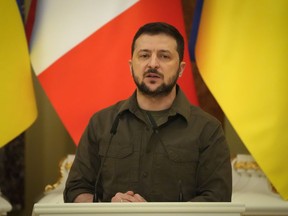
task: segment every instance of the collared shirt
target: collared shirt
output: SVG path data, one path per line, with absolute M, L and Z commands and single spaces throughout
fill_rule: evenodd
M 64 202 L 72 202 L 81 193 L 95 193 L 95 183 L 102 159 L 103 166 L 101 170 L 100 180 L 97 185 L 97 190 L 103 202 L 108 201 L 118 192 L 134 191 L 148 201 L 157 202 L 194 201 L 198 202 L 205 201 L 226 202 L 231 201 L 232 185 L 232 179 L 229 149 L 220 122 L 216 119 L 199 108 L 190 104 L 181 89 L 177 86 L 177 95 L 171 107 L 167 113 L 167 120 L 156 127 L 152 124 L 147 115 L 138 106 L 135 92 L 130 98 L 98 112 L 93 115 L 79 143 L 74 162 L 71 168 L 64 193 Z M 116 131 L 115 135 L 111 135 L 111 129 Z

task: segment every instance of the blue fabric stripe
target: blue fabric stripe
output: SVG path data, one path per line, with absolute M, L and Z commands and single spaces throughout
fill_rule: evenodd
M 201 15 L 202 9 L 203 4 L 204 0 L 196 0 L 196 2 L 194 14 L 192 22 L 192 26 L 190 34 L 189 43 L 189 52 L 191 61 L 195 62 L 195 49 L 198 32 L 198 30 L 200 22 Z

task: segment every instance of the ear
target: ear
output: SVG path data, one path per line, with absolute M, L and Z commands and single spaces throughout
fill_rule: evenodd
M 180 63 L 179 71 L 180 69 L 179 76 L 180 77 L 181 77 L 183 73 L 186 66 L 186 62 L 181 61 L 183 62 Z
M 131 75 L 132 75 L 132 60 L 131 59 L 128 61 Z

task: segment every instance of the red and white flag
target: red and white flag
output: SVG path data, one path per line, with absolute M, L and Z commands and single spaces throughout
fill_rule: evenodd
M 152 0 L 123 0 L 119 1 L 111 0 L 100 1 L 90 0 L 81 1 L 77 0 L 64 1 L 54 0 L 42 0 L 37 3 L 36 15 L 31 40 L 31 59 L 33 68 L 38 77 L 40 82 L 59 116 L 75 143 L 77 144 L 92 114 L 99 110 L 129 97 L 136 88 L 130 73 L 128 62 L 131 57 L 131 45 L 133 37 L 138 28 L 147 22 L 164 21 L 176 26 L 184 36 L 185 31 L 181 0 Z M 197 104 L 197 100 L 187 46 L 185 52 L 186 70 L 178 82 L 192 103 Z

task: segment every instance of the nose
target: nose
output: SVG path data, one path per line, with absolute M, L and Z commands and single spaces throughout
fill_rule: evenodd
M 148 67 L 151 68 L 159 68 L 159 63 L 156 55 L 152 55 L 150 59 L 149 58 Z

